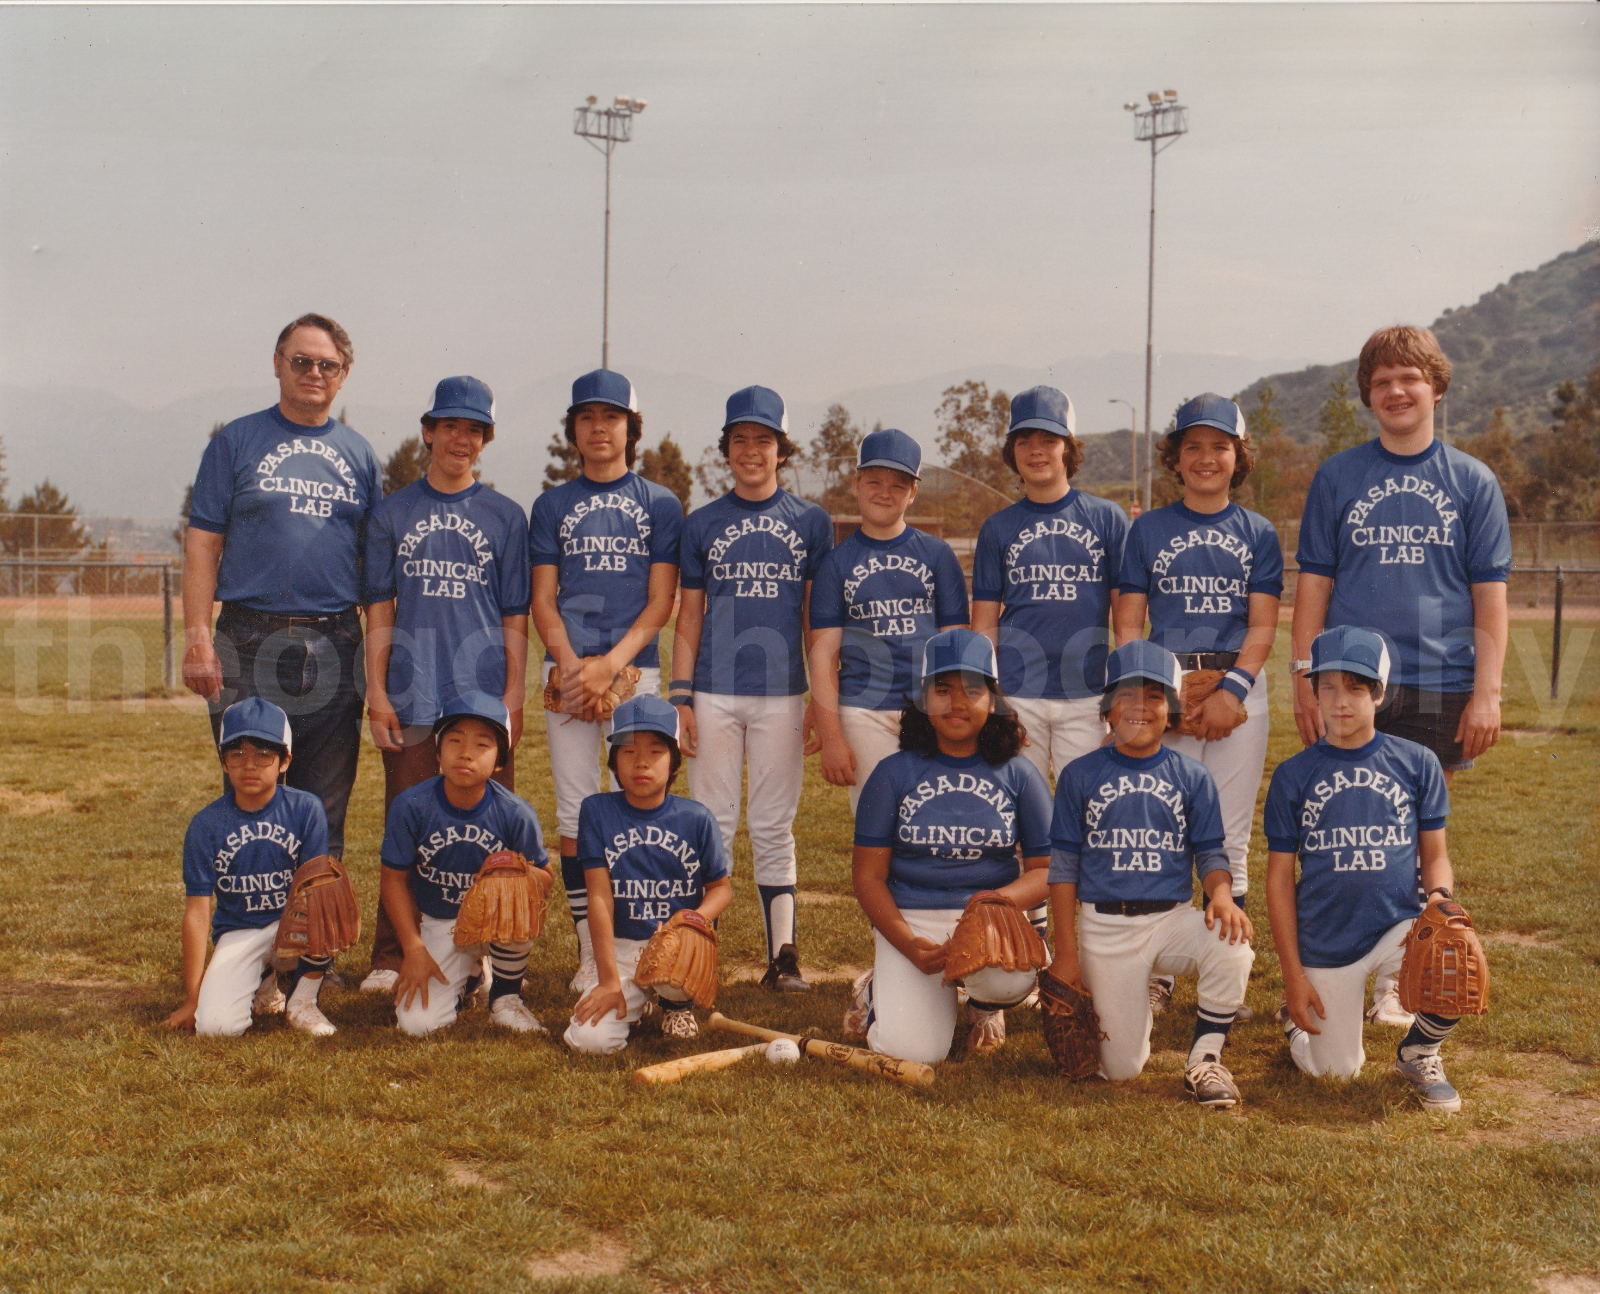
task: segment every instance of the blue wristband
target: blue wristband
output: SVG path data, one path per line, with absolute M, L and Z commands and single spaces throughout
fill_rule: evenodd
M 1241 701 L 1246 700 L 1255 680 L 1255 676 L 1243 669 L 1236 666 L 1229 669 L 1217 686 L 1231 693 Z

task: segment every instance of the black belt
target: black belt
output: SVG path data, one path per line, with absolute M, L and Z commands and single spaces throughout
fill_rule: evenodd
M 349 624 L 359 624 L 359 614 L 354 606 L 340 612 L 317 616 L 292 616 L 262 612 L 238 603 L 224 603 L 221 616 L 233 622 L 265 630 L 278 630 L 296 627 L 315 627 L 330 629 Z
M 1209 670 L 1227 670 L 1236 664 L 1239 653 L 1235 651 L 1210 653 L 1175 653 L 1181 669 L 1187 671 L 1204 669 Z
M 1168 912 L 1178 906 L 1177 901 L 1118 901 L 1092 904 L 1098 914 L 1130 917 Z

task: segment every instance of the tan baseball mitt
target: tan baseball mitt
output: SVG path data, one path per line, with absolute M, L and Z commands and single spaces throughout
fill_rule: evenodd
M 643 672 L 637 667 L 629 664 L 617 672 L 607 692 L 603 694 L 596 711 L 595 718 L 601 720 L 608 719 L 618 706 L 633 696 Z M 543 703 L 546 710 L 557 713 L 563 713 L 562 698 L 562 678 L 559 666 L 552 666 L 544 688 Z
M 717 934 L 713 926 L 695 911 L 681 908 L 653 935 L 640 956 L 633 979 L 640 987 L 656 987 L 663 997 L 673 998 L 680 995 L 703 1008 L 713 1006 L 718 985 Z
M 522 943 L 537 938 L 543 929 L 546 911 L 544 889 L 533 876 L 533 868 L 521 854 L 510 851 L 500 851 L 488 856 L 462 902 L 452 935 L 456 947 L 467 948 L 493 943 Z
M 301 956 L 320 957 L 337 955 L 360 941 L 361 921 L 357 900 L 342 862 L 326 854 L 301 864 L 292 877 L 290 889 L 274 941 L 273 956 L 277 969 L 292 970 Z
M 1008 972 L 1040 970 L 1049 960 L 1044 944 L 1024 912 L 1010 899 L 995 891 L 981 891 L 970 899 L 949 940 L 943 983 L 952 984 L 989 967 L 998 967 Z
M 1225 675 L 1225 670 L 1192 670 L 1182 676 L 1179 704 L 1183 715 L 1176 731 L 1181 735 L 1199 736 L 1198 716 L 1201 706 L 1215 691 Z M 1229 733 L 1245 722 L 1248 715 L 1242 704 Z
M 1490 983 L 1489 969 L 1483 948 L 1466 911 L 1451 899 L 1429 904 L 1409 930 L 1405 939 L 1398 988 L 1402 1007 L 1411 1013 L 1425 1012 L 1451 1018 L 1486 1013 Z
M 1047 971 L 1038 976 L 1041 1021 L 1046 1044 L 1062 1076 L 1071 1081 L 1084 1081 L 1096 1076 L 1100 1067 L 1100 1043 L 1104 1038 L 1091 995 L 1058 979 Z

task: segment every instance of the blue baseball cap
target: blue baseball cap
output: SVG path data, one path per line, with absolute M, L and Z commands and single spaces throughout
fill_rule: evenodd
M 494 731 L 500 747 L 502 762 L 510 751 L 510 715 L 507 707 L 501 698 L 477 690 L 462 693 L 448 701 L 432 725 L 432 734 L 436 743 L 440 741 L 447 730 L 463 719 L 474 719 L 489 725 Z
M 955 628 L 935 634 L 926 641 L 922 657 L 920 679 L 925 684 L 943 674 L 954 672 L 972 673 L 998 683 L 998 673 L 994 646 L 986 636 L 969 629 Z
M 1246 433 L 1245 419 L 1239 406 L 1231 399 L 1212 393 L 1204 393 L 1185 402 L 1177 411 L 1175 429 L 1171 434 L 1176 436 L 1193 426 L 1211 426 L 1236 439 L 1242 438 Z
M 1342 671 L 1373 680 L 1386 687 L 1390 670 L 1390 660 L 1386 645 L 1380 634 L 1350 624 L 1326 630 L 1314 639 L 1311 651 L 1311 674 L 1329 671 Z
M 292 754 L 292 732 L 287 714 L 282 708 L 260 697 L 248 697 L 228 707 L 222 717 L 218 739 L 219 750 L 244 737 L 279 746 Z
M 1106 694 L 1124 683 L 1137 679 L 1145 679 L 1161 685 L 1175 692 L 1179 691 L 1182 673 L 1177 658 L 1167 649 L 1148 639 L 1136 639 L 1125 644 L 1109 654 L 1106 669 Z
M 631 381 L 621 374 L 605 369 L 599 369 L 583 375 L 573 382 L 569 412 L 584 404 L 593 403 L 609 404 L 630 412 L 638 412 L 637 396 Z
M 473 377 L 464 375 L 442 379 L 435 388 L 433 406 L 425 416 L 434 419 L 454 418 L 469 419 L 493 426 L 495 422 L 495 405 L 493 393 L 487 384 Z
M 1072 437 L 1075 432 L 1075 412 L 1069 397 L 1058 389 L 1048 386 L 1035 386 L 1019 393 L 1011 400 L 1009 433 L 1033 429 L 1042 429 L 1063 437 Z
M 789 428 L 784 401 L 774 390 L 757 385 L 741 389 L 729 397 L 726 404 L 725 430 L 739 423 L 752 423 L 761 425 L 786 435 Z
M 921 448 L 911 436 L 897 429 L 890 428 L 870 433 L 862 441 L 859 449 L 857 470 L 875 467 L 891 468 L 908 474 L 915 479 L 920 479 Z
M 608 739 L 613 745 L 619 744 L 622 739 L 638 732 L 653 732 L 666 738 L 676 746 L 679 741 L 679 716 L 676 708 L 658 695 L 647 693 L 636 695 L 618 706 L 612 717 L 612 729 Z

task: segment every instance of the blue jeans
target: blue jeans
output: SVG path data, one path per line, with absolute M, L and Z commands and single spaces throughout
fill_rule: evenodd
M 326 809 L 330 854 L 342 858 L 346 812 L 357 769 L 364 704 L 360 617 L 354 607 L 333 617 L 293 618 L 266 614 L 226 603 L 216 625 L 214 644 L 222 669 L 222 691 L 209 708 L 214 741 L 219 735 L 222 713 L 230 704 L 249 696 L 259 696 L 283 708 L 289 717 L 293 741 L 292 760 L 284 782 L 320 797 Z

